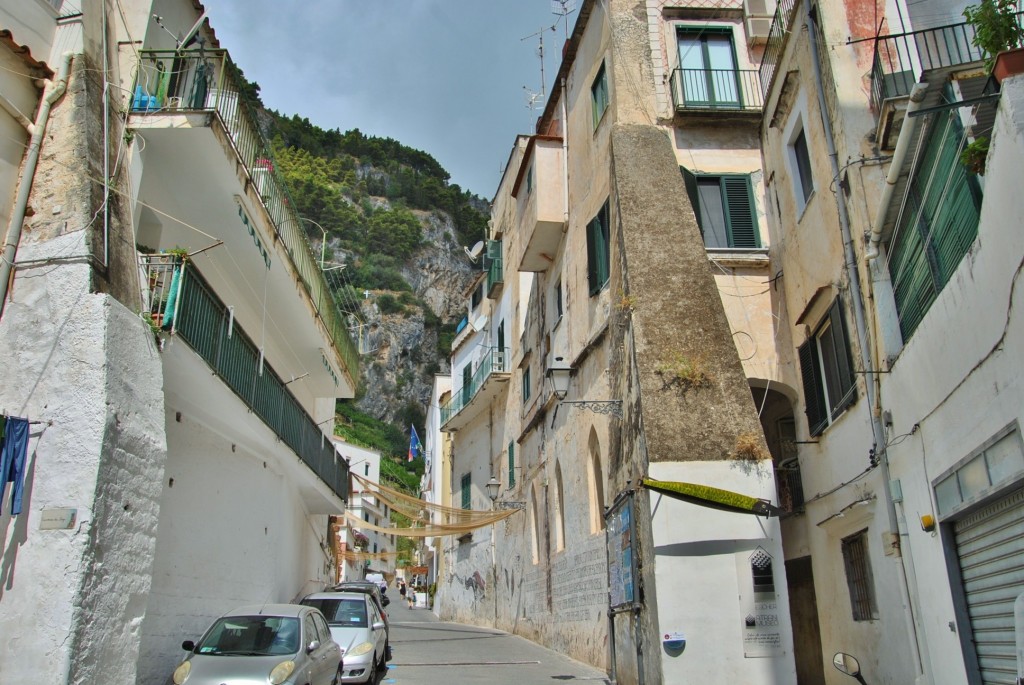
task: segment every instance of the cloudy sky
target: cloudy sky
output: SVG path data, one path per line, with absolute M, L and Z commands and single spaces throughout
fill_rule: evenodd
M 220 41 L 248 78 L 260 84 L 264 104 L 287 115 L 298 113 L 323 128 L 358 129 L 368 134 L 392 138 L 433 155 L 450 173 L 453 182 L 490 200 L 517 133 L 530 133 L 543 104 L 539 101 L 534 112 L 528 108 L 529 91 L 540 92 L 541 83 L 538 36 L 526 37 L 543 30 L 547 87 L 550 91 L 565 35 L 564 23 L 551 9 L 560 7 L 557 0 L 205 0 L 211 22 Z M 569 31 L 575 20 L 575 11 L 569 16 Z

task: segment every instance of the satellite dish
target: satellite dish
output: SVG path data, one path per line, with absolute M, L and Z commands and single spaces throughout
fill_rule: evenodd
M 478 241 L 472 248 L 464 247 L 464 250 L 471 261 L 475 264 L 483 252 L 484 245 L 483 241 Z

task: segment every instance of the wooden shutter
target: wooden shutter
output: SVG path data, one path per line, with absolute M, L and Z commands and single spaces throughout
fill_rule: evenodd
M 471 495 L 471 477 L 468 473 L 462 476 L 461 483 L 461 499 L 462 509 L 466 510 L 471 509 L 472 500 Z
M 595 225 L 598 219 L 594 218 L 587 226 L 586 232 L 587 242 L 587 258 L 589 293 L 591 296 L 599 292 L 600 286 L 598 283 L 597 262 L 595 232 Z
M 587 226 L 588 275 L 589 293 L 592 296 L 600 292 L 608 281 L 610 260 L 609 241 L 610 236 L 609 225 L 609 206 L 607 201 L 599 213 Z
M 680 170 L 684 179 L 685 185 L 696 220 L 701 231 L 703 233 L 702 221 L 700 209 L 700 204 L 696 176 L 684 167 L 680 166 Z
M 508 481 L 509 487 L 515 486 L 515 475 L 514 470 L 515 462 L 514 451 L 515 441 L 508 443 Z
M 824 392 L 819 363 L 819 357 L 816 338 L 812 337 L 798 349 L 804 393 L 805 410 L 808 420 L 809 431 L 811 436 L 820 434 L 828 424 L 827 411 L 825 405 Z
M 830 325 L 834 340 L 834 347 L 836 355 L 837 375 L 840 381 L 841 400 L 832 409 L 833 418 L 837 416 L 856 399 L 856 389 L 855 376 L 853 369 L 851 347 L 840 298 L 837 297 L 829 311 Z
M 752 188 L 749 176 L 727 176 L 722 178 L 723 203 L 726 210 L 730 247 L 743 248 L 756 248 L 760 247 L 753 197 Z

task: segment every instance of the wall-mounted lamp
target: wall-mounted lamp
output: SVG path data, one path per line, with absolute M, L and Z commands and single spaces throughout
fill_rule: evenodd
M 926 532 L 933 532 L 936 526 L 934 517 L 930 514 L 926 514 L 921 516 L 921 526 L 922 530 Z
M 551 383 L 553 392 L 560 403 L 570 404 L 578 406 L 582 409 L 588 409 L 596 413 L 614 416 L 622 419 L 622 400 L 566 400 L 572 368 L 562 363 L 563 357 L 555 357 L 556 365 L 548 368 L 546 374 Z
M 496 508 L 515 509 L 521 510 L 525 508 L 525 502 L 519 501 L 497 501 L 498 496 L 501 486 L 500 482 L 493 476 L 485 486 L 488 496 L 492 503 Z

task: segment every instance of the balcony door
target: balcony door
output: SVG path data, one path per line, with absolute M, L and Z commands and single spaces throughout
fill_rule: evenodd
M 684 99 L 687 107 L 742 108 L 735 52 L 732 39 L 732 33 L 730 29 L 717 30 L 705 28 L 697 29 L 686 28 L 678 32 L 679 61 Z

